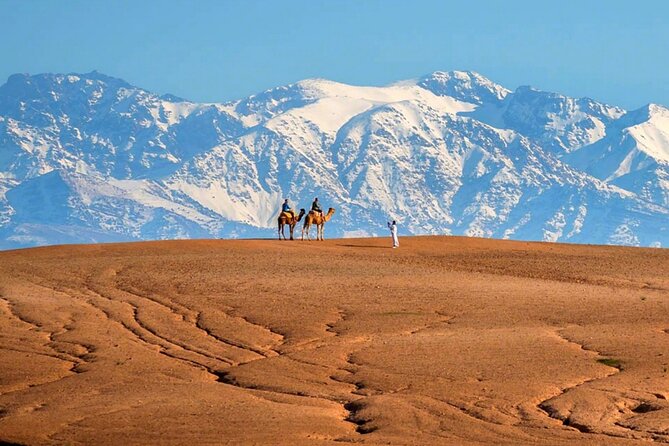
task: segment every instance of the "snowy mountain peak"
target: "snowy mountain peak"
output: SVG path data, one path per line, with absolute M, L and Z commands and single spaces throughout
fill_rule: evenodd
M 60 104 L 59 107 L 63 113 L 75 112 L 80 115 L 84 109 L 95 103 L 104 95 L 108 97 L 121 91 L 150 94 L 144 90 L 132 86 L 124 80 L 104 75 L 97 72 L 82 74 L 77 73 L 63 74 L 51 74 L 51 73 L 32 75 L 23 74 L 10 76 L 5 84 L 0 87 L 0 107 L 4 113 L 8 113 L 17 118 L 24 115 L 47 114 L 55 104 Z M 69 108 L 75 107 L 76 111 Z
M 623 133 L 632 137 L 636 142 L 636 148 L 656 161 L 669 164 L 669 109 L 663 106 L 656 104 L 649 104 L 639 109 L 631 112 L 620 120 L 626 127 L 623 131 Z
M 651 103 L 641 108 L 644 110 L 645 114 L 649 120 L 663 120 L 669 117 L 669 108 L 659 104 Z
M 307 79 L 228 103 L 198 104 L 168 95 L 161 96 L 100 73 L 72 74 L 14 75 L 0 89 L 0 248 L 52 243 L 194 237 L 270 236 L 282 199 L 288 196 L 296 207 L 307 207 L 311 198 L 318 195 L 325 206 L 337 207 L 337 215 L 327 226 L 328 236 L 381 235 L 388 217 L 398 220 L 404 233 L 436 233 L 539 240 L 667 246 L 669 242 L 669 165 L 661 161 L 669 149 L 665 107 L 652 105 L 621 117 L 624 111 L 586 98 L 578 99 L 525 87 L 510 91 L 474 72 L 450 71 L 380 87 L 349 85 L 324 79 Z
M 544 148 L 560 156 L 574 151 L 582 147 L 593 143 L 603 138 L 606 132 L 606 126 L 624 114 L 624 110 L 620 108 L 601 103 L 588 98 L 572 98 L 556 93 L 543 91 L 529 86 L 521 86 L 508 96 L 504 113 L 504 120 L 505 124 L 522 134 L 537 139 Z
M 429 90 L 435 94 L 441 96 L 449 96 L 462 101 L 478 104 L 482 104 L 488 102 L 497 102 L 503 100 L 511 91 L 495 83 L 481 75 L 472 71 L 451 71 L 447 72 L 437 71 L 418 79 L 417 85 Z
M 95 71 L 87 73 L 74 73 L 62 74 L 44 73 L 31 75 L 26 73 L 11 75 L 2 87 L 6 95 L 8 92 L 21 93 L 25 93 L 27 88 L 42 93 L 46 90 L 65 89 L 74 84 L 77 86 L 86 85 L 101 84 L 116 88 L 134 88 L 129 83 L 122 79 L 106 75 Z
M 615 119 L 623 115 L 626 112 L 622 108 L 602 103 L 587 97 L 573 98 L 558 93 L 550 92 L 538 89 L 531 86 L 520 86 L 514 92 L 513 96 L 516 101 L 528 103 L 532 103 L 551 109 L 556 112 L 568 112 L 578 110 L 588 113 L 607 120 Z
M 666 107 L 655 104 L 650 104 L 629 112 L 609 124 L 604 138 L 569 155 L 564 160 L 577 168 L 620 188 L 635 192 L 640 198 L 669 208 L 669 111 Z

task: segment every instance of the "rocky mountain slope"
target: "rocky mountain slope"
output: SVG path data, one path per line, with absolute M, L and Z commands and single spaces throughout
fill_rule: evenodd
M 62 243 L 172 238 L 274 236 L 277 211 L 284 196 L 300 207 L 307 207 L 315 195 L 338 211 L 326 230 L 326 236 L 385 234 L 385 220 L 397 219 L 404 234 L 453 234 L 516 239 L 655 246 L 669 246 L 669 110 L 655 104 L 630 112 L 588 99 L 575 99 L 522 86 L 513 92 L 473 72 L 436 72 L 428 76 L 383 87 L 358 87 L 320 79 L 306 80 L 229 103 L 199 104 L 168 95 L 160 96 L 100 73 L 72 74 L 12 75 L 0 89 L 0 248 Z

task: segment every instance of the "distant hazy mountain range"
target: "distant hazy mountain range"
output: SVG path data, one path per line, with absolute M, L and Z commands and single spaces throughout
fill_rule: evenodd
M 284 197 L 290 198 L 297 208 L 307 207 L 316 195 L 325 206 L 338 210 L 326 227 L 326 237 L 386 234 L 385 221 L 396 218 L 404 234 L 454 234 L 515 239 L 654 246 L 669 246 L 669 109 L 652 104 L 631 112 L 586 98 L 576 99 L 523 86 L 513 92 L 473 72 L 441 72 L 383 87 L 358 87 L 316 78 L 272 89 L 231 103 L 196 103 L 168 95 L 161 96 L 99 73 L 71 74 L 12 75 L 0 89 L 0 248 L 62 243 L 177 238 L 275 236 L 277 212 Z

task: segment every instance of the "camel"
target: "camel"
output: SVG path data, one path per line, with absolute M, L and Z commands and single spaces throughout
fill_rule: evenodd
M 323 236 L 324 226 L 325 222 L 329 221 L 335 212 L 335 208 L 329 208 L 327 214 L 323 216 L 316 212 L 311 212 L 306 216 L 303 224 L 302 233 L 302 240 L 304 240 L 304 235 L 306 230 L 307 238 L 309 240 L 311 240 L 309 232 L 312 224 L 315 224 L 317 229 L 317 240 L 323 240 Z
M 281 212 L 278 218 L 278 230 L 279 240 L 286 240 L 284 229 L 286 225 L 288 225 L 290 234 L 290 240 L 294 240 L 294 229 L 296 225 L 301 219 L 305 213 L 305 209 L 301 208 L 300 211 L 299 216 L 295 217 L 293 214 L 285 212 Z

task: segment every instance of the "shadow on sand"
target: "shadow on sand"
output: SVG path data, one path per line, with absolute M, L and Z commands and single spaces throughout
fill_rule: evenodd
M 392 247 L 388 246 L 371 245 L 355 244 L 337 244 L 337 246 L 347 247 L 354 248 L 372 248 L 385 249 L 389 249 Z

